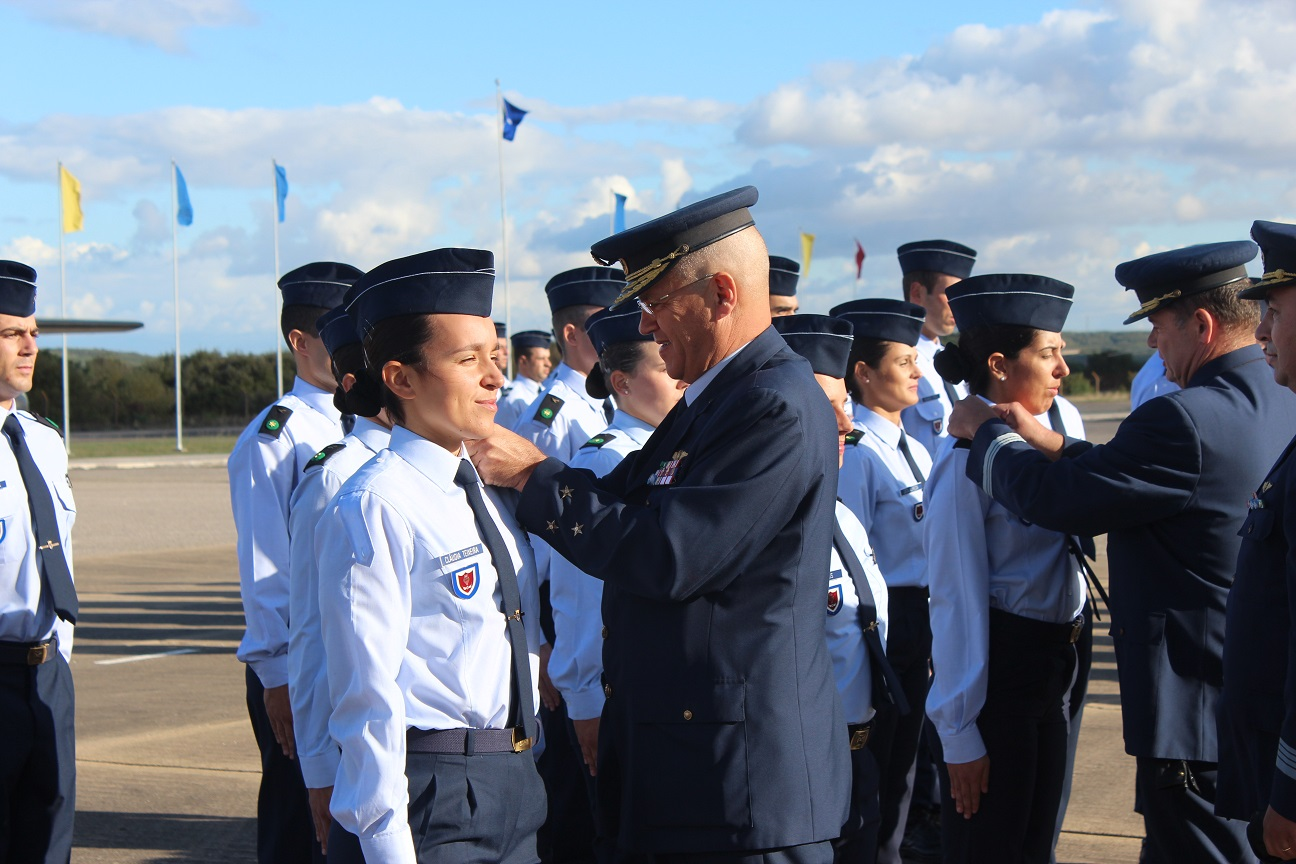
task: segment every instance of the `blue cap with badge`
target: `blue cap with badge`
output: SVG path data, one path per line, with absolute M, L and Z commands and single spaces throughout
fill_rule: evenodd
M 1073 303 L 1074 289 L 1072 285 L 1044 276 L 1025 274 L 985 274 L 964 279 L 948 289 L 946 295 L 961 331 L 984 327 L 1007 325 L 1025 327 L 1051 332 L 1061 332 Z
M 832 308 L 829 314 L 833 317 L 849 321 L 853 327 L 855 337 L 902 343 L 911 347 L 917 344 L 925 318 L 925 307 L 904 301 L 885 299 L 865 299 L 846 302 Z
M 653 337 L 639 332 L 640 313 L 637 309 L 633 311 L 604 309 L 590 315 L 584 326 L 597 353 L 601 356 L 607 346 L 618 343 L 634 341 L 650 341 Z
M 949 240 L 935 239 L 906 243 L 897 248 L 897 252 L 902 274 L 924 271 L 946 274 L 961 279 L 969 278 L 976 259 L 976 250 Z
M 605 308 L 611 305 L 617 296 L 625 287 L 624 273 L 618 268 L 589 266 L 573 269 L 557 274 L 544 286 L 551 312 L 556 312 L 564 308 L 580 305 Z
M 814 373 L 843 379 L 847 369 L 853 339 L 851 323 L 842 318 L 813 314 L 794 314 L 772 318 L 772 325 L 780 334 L 792 350 L 809 362 Z
M 1153 254 L 1119 264 L 1115 270 L 1115 279 L 1128 290 L 1133 290 L 1142 305 L 1122 323 L 1128 324 L 1141 320 L 1160 308 L 1180 298 L 1204 292 L 1247 277 L 1245 265 L 1256 257 L 1258 247 L 1250 241 L 1228 241 L 1192 246 Z
M 800 273 L 800 265 L 794 260 L 780 256 L 769 256 L 770 265 L 769 286 L 770 295 L 787 296 L 795 296 Z
M 1259 245 L 1263 258 L 1263 276 L 1256 284 L 1238 293 L 1243 299 L 1265 300 L 1271 288 L 1287 287 L 1296 283 L 1296 224 L 1257 220 L 1253 224 L 1251 231 L 1252 239 Z
M 317 319 L 316 328 L 328 354 L 332 357 L 341 348 L 354 344 L 359 344 L 361 340 L 354 321 L 343 306 L 339 305 L 331 309 Z
M 364 273 L 351 265 L 334 262 L 315 262 L 296 268 L 283 275 L 278 283 L 284 305 L 306 305 L 332 309 L 341 304 L 347 291 Z
M 389 261 L 363 275 L 348 294 L 346 309 L 355 321 L 360 332 L 367 334 L 380 321 L 399 316 L 421 314 L 456 314 L 490 318 L 495 272 L 493 255 L 490 251 L 460 248 L 443 248 Z
M 510 338 L 512 347 L 515 352 L 536 348 L 549 348 L 552 341 L 552 334 L 546 331 L 532 330 L 515 332 Z
M 28 265 L 9 260 L 0 260 L 0 314 L 4 314 L 24 318 L 34 315 L 36 308 L 36 271 Z
M 748 209 L 757 202 L 758 194 L 756 187 L 748 186 L 708 198 L 599 241 L 590 248 L 593 257 L 606 265 L 619 260 L 626 274 L 626 285 L 611 305 L 615 307 L 629 300 L 664 276 L 685 256 L 755 225 Z

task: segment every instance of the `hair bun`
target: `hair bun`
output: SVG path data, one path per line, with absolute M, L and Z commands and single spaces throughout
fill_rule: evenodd
M 605 399 L 609 397 L 611 392 L 607 381 L 600 363 L 596 363 L 586 378 L 585 387 L 587 393 L 594 398 L 599 399 Z
M 952 384 L 959 384 L 969 380 L 972 371 L 969 359 L 965 352 L 956 344 L 949 344 L 933 357 L 933 365 L 938 374 L 946 381 Z
M 340 386 L 334 394 L 334 405 L 343 413 L 369 418 L 377 416 L 383 406 L 380 386 L 369 370 L 362 370 L 355 375 L 355 381 L 350 391 L 344 392 Z

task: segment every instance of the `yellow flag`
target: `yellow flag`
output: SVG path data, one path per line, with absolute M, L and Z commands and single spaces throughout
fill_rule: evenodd
M 67 169 L 60 165 L 61 202 L 62 206 L 62 229 L 65 234 L 83 230 L 83 214 L 81 206 L 81 187 L 79 182 Z
M 802 261 L 801 278 L 806 278 L 809 273 L 815 236 L 801 231 Z

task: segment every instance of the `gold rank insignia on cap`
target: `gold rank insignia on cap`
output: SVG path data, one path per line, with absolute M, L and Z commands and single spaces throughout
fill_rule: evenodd
M 613 305 L 617 306 L 634 296 L 653 282 L 666 270 L 670 267 L 673 261 L 689 253 L 690 249 L 689 244 L 684 244 L 662 257 L 654 259 L 646 265 L 633 272 L 628 272 L 626 278 L 627 282 L 626 286 L 615 300 Z M 620 262 L 625 268 L 625 260 Z

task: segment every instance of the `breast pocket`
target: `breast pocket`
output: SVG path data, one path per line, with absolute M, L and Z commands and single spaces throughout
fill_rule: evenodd
M 62 524 L 62 533 L 65 538 L 76 520 L 76 507 L 71 485 L 69 480 L 65 477 L 54 481 L 51 485 L 53 489 L 56 508 L 60 510 L 59 516 Z
M 10 486 L 0 487 L 0 563 L 19 561 L 25 556 L 29 545 L 26 527 L 29 518 L 26 497 Z

